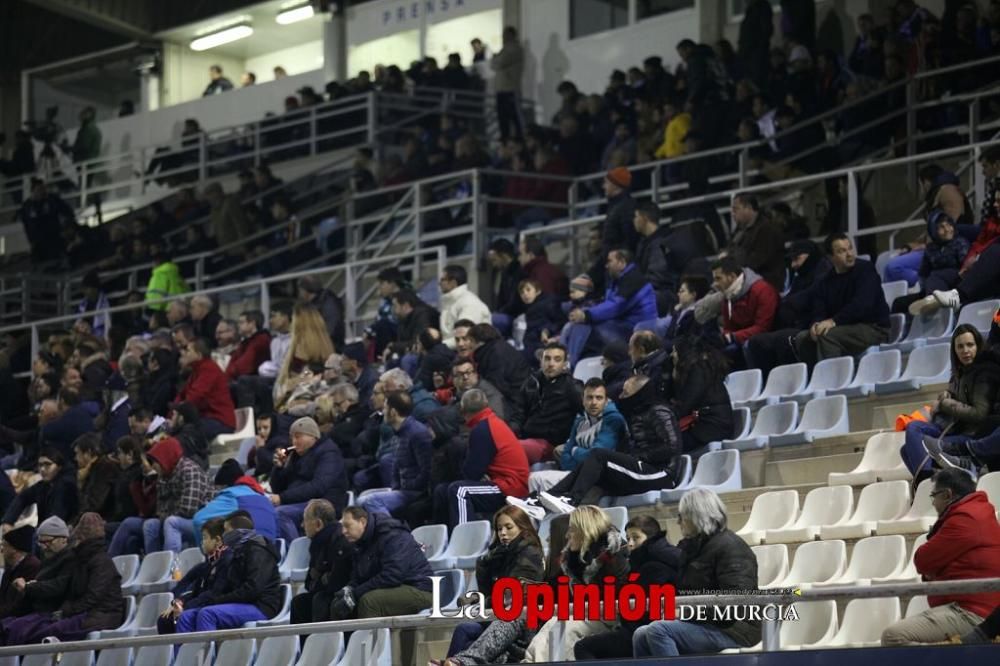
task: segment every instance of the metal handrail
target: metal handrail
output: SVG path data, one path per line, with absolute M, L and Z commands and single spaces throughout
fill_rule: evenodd
M 334 621 L 146 636 L 102 639 L 6 647 L 0 648 L 0 658 L 31 655 L 133 648 L 149 646 L 190 644 L 252 638 L 261 640 L 272 637 L 294 636 L 379 629 L 406 630 L 450 627 L 468 621 L 466 617 L 447 617 L 435 618 L 422 615 L 393 616 Z M 1000 591 L 1000 577 L 962 580 L 891 584 L 870 586 L 849 585 L 818 589 L 812 588 L 793 591 L 739 595 L 676 595 L 675 606 L 767 605 L 817 601 L 928 595 L 984 594 Z M 766 639 L 761 647 L 766 651 L 775 651 L 777 638 L 774 632 L 770 646 Z M 777 623 L 764 618 L 772 633 Z M 492 611 L 488 611 L 487 619 L 493 619 Z

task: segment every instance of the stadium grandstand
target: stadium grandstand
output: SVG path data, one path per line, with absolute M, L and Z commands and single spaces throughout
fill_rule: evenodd
M 741 666 L 927 663 L 992 664 L 1000 637 L 1000 9 L 998 0 L 839 2 L 824 0 L 204 0 L 8 0 L 0 15 L 0 539 L 0 666 L 459 666 L 582 661 L 610 665 L 696 659 Z

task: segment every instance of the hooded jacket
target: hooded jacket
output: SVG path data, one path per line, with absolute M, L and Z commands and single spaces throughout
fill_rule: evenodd
M 639 573 L 639 578 L 636 582 L 646 590 L 652 585 L 677 585 L 681 573 L 683 558 L 683 552 L 677 547 L 668 542 L 665 532 L 649 538 L 629 554 L 630 573 Z M 632 633 L 637 628 L 651 622 L 646 616 L 635 622 L 622 621 L 623 628 Z
M 442 293 L 440 299 L 441 312 L 440 319 L 440 332 L 444 344 L 453 349 L 455 345 L 454 332 L 454 323 L 462 319 L 467 319 L 475 323 L 490 323 L 490 309 L 474 292 L 470 291 L 467 284 L 460 284 L 448 293 Z
M 628 446 L 628 432 L 625 420 L 614 403 L 609 399 L 601 415 L 595 418 L 584 412 L 577 415 L 570 431 L 570 435 L 565 443 L 560 461 L 560 469 L 567 471 L 573 470 L 587 458 L 592 450 L 599 448 L 610 450 L 625 450 Z
M 278 569 L 279 557 L 274 546 L 263 537 L 252 530 L 237 529 L 223 534 L 223 542 L 229 552 L 223 556 L 225 564 L 220 563 L 213 586 L 185 604 L 186 609 L 225 604 L 243 603 L 255 605 L 267 619 L 274 617 L 282 606 L 281 579 Z
M 92 631 L 117 628 L 124 619 L 125 603 L 121 590 L 121 578 L 112 559 L 107 553 L 103 537 L 82 541 L 72 549 L 73 553 L 63 602 L 60 609 L 65 617 L 86 613 L 82 628 L 87 631 Z
M 522 385 L 512 406 L 507 422 L 513 432 L 521 439 L 536 438 L 547 441 L 555 446 L 566 441 L 569 436 L 573 422 L 582 402 L 582 386 L 569 372 L 565 372 L 551 379 L 547 378 L 542 371 L 536 371 Z
M 970 242 L 960 234 L 956 228 L 954 236 L 950 241 L 942 241 L 938 235 L 938 225 L 943 219 L 949 219 L 945 213 L 938 208 L 929 212 L 927 216 L 927 231 L 930 241 L 925 246 L 919 269 L 920 277 L 927 277 L 934 271 L 948 269 L 958 270 L 961 266 L 970 249 Z
M 396 434 L 397 444 L 394 452 L 392 473 L 393 481 L 392 489 L 421 493 L 429 493 L 432 452 L 431 435 L 426 426 L 410 415 L 404 420 Z
M 328 439 L 324 438 L 318 441 L 302 456 L 292 450 L 284 467 L 274 467 L 270 481 L 273 492 L 278 494 L 282 504 L 298 504 L 314 499 L 327 499 L 337 508 L 338 516 L 346 505 L 347 479 L 342 456 L 339 448 Z
M 175 515 L 190 519 L 211 497 L 211 484 L 205 471 L 193 460 L 184 456 L 182 447 L 179 441 L 170 436 L 154 444 L 147 455 L 161 466 L 162 472 L 157 481 L 156 502 L 156 515 L 162 519 Z
M 275 508 L 263 489 L 253 477 L 244 475 L 240 477 L 230 486 L 219 491 L 211 501 L 195 513 L 193 520 L 193 528 L 196 545 L 201 545 L 201 529 L 206 522 L 214 518 L 223 518 L 237 511 L 247 511 L 253 520 L 255 532 L 272 541 L 278 538 L 277 520 Z
M 680 419 L 697 412 L 697 418 L 688 433 L 703 444 L 732 437 L 734 426 L 733 413 L 731 399 L 723 381 L 711 381 L 705 369 L 696 362 L 691 367 L 683 384 L 682 390 L 677 390 L 672 404 L 675 413 Z
M 79 484 L 79 514 L 90 512 L 99 513 L 106 521 L 114 518 L 116 509 L 115 488 L 117 480 L 121 473 L 120 466 L 107 457 L 102 456 L 91 465 L 83 482 Z
M 409 585 L 427 593 L 431 591 L 430 577 L 433 572 L 421 548 L 405 525 L 396 520 L 380 514 L 369 514 L 367 525 L 360 539 L 356 542 L 351 577 L 351 585 L 354 597 L 358 602 L 369 592 L 376 589 L 386 589 Z
M 235 407 L 232 401 L 227 377 L 211 358 L 204 358 L 192 363 L 189 378 L 177 395 L 176 402 L 188 402 L 194 405 L 198 412 L 200 418 L 210 418 L 218 421 L 231 429 L 235 429 Z
M 751 337 L 771 330 L 779 302 L 779 295 L 773 286 L 766 281 L 751 268 L 743 268 L 742 283 L 732 295 L 726 294 L 722 307 L 722 328 L 724 333 L 732 336 L 734 343 L 743 344 Z
M 917 549 L 914 555 L 914 566 L 926 581 L 995 577 L 1000 569 L 1000 526 L 996 519 L 996 509 L 983 491 L 976 491 L 951 504 L 940 516 L 929 532 L 928 541 Z M 1000 605 L 1000 591 L 973 595 L 928 595 L 928 605 L 933 607 L 956 602 L 966 610 L 985 618 Z
M 512 403 L 516 400 L 519 389 L 531 374 L 531 370 L 523 356 L 502 339 L 494 339 L 486 342 L 474 351 L 473 356 L 480 378 L 489 382 L 499 390 L 506 402 L 506 407 L 509 413 Z
M 597 324 L 612 320 L 624 322 L 632 326 L 657 317 L 656 297 L 653 288 L 634 263 L 629 263 L 617 278 L 612 279 L 606 291 L 604 300 L 584 311 L 589 324 Z
M 627 419 L 632 440 L 629 454 L 641 461 L 662 470 L 668 470 L 676 483 L 676 470 L 682 450 L 681 435 L 674 412 L 663 401 L 652 382 L 647 382 L 640 390 L 630 397 L 621 397 L 618 401 L 618 405 Z
M 1000 352 L 987 350 L 980 353 L 970 366 L 956 369 L 945 396 L 940 399 L 938 413 L 950 418 L 958 425 L 954 434 L 962 433 L 974 437 L 981 437 L 990 433 L 1000 425 L 1000 415 L 996 408 L 1000 386 Z
M 153 310 L 166 310 L 167 304 L 162 299 L 172 296 L 188 293 L 189 289 L 176 264 L 170 261 L 165 261 L 154 268 L 150 277 L 145 294 L 146 307 Z
M 470 429 L 469 438 L 469 447 L 463 470 L 463 479 L 470 481 L 481 481 L 486 475 L 506 496 L 525 497 L 528 493 L 529 464 L 524 448 L 510 428 L 487 407 L 466 420 Z
M 676 586 L 677 593 L 701 594 L 704 590 L 758 590 L 757 562 L 754 553 L 744 541 L 730 530 L 724 529 L 711 535 L 700 535 L 682 540 L 678 545 L 683 554 L 683 568 Z M 728 622 L 723 620 L 706 622 L 719 628 L 740 645 L 746 647 L 757 644 L 761 638 L 760 620 L 740 620 Z

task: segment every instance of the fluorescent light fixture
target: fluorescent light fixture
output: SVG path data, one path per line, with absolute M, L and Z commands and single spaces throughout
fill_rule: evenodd
M 282 9 L 275 19 L 278 24 L 286 25 L 312 18 L 315 14 L 312 4 L 308 3 L 303 5 L 295 6 L 284 9 Z
M 203 51 L 227 44 L 249 36 L 253 34 L 253 27 L 247 23 L 241 23 L 198 37 L 191 41 L 190 48 L 195 51 Z

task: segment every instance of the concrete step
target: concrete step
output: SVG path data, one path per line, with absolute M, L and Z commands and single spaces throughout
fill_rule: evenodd
M 843 453 L 839 454 L 793 460 L 775 461 L 767 463 L 765 474 L 766 486 L 785 486 L 814 483 L 823 485 L 827 484 L 827 475 L 832 472 L 849 472 L 857 466 L 862 457 L 862 453 Z

